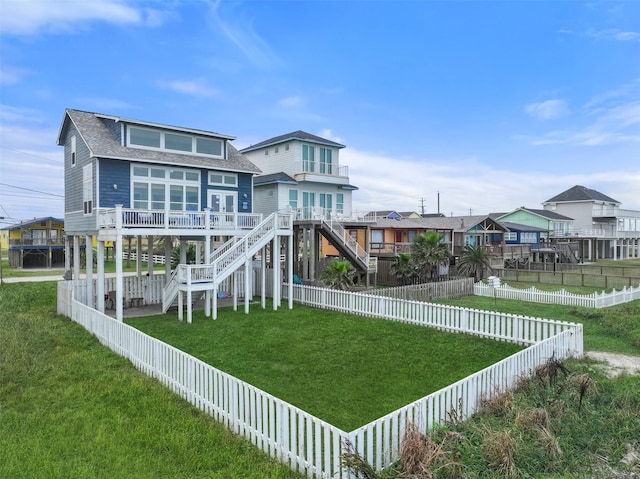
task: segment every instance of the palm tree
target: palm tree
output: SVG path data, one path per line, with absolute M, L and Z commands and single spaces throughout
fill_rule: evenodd
M 446 244 L 442 242 L 442 236 L 436 232 L 431 231 L 417 236 L 414 241 L 411 247 L 411 259 L 418 277 L 421 280 L 435 280 L 438 275 L 438 267 L 449 264 L 450 258 L 450 254 Z
M 341 261 L 334 258 L 329 264 L 322 273 L 321 278 L 322 281 L 328 288 L 342 290 L 347 290 L 353 286 L 355 278 L 355 270 L 349 261 Z
M 457 266 L 459 274 L 473 276 L 475 281 L 479 281 L 483 279 L 484 275 L 484 269 L 486 268 L 493 273 L 493 269 L 490 265 L 489 260 L 489 255 L 485 247 L 479 246 L 466 245 Z
M 391 274 L 395 275 L 402 285 L 406 285 L 412 283 L 416 276 L 416 274 L 413 263 L 411 261 L 411 254 L 407 253 L 399 253 L 395 256 L 393 265 L 391 267 Z

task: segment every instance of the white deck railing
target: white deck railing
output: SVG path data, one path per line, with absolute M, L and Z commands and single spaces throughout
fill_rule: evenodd
M 604 290 L 600 293 L 594 292 L 590 294 L 577 294 L 568 292 L 563 289 L 559 291 L 543 291 L 538 289 L 534 286 L 526 289 L 515 288 L 505 284 L 493 289 L 490 285 L 481 282 L 474 285 L 474 294 L 480 296 L 490 296 L 503 299 L 510 299 L 540 303 L 565 305 L 595 308 L 602 308 L 624 303 L 640 299 L 640 285 L 637 287 L 625 287 L 619 291 L 614 290 L 608 294 Z
M 489 398 L 515 385 L 519 378 L 528 374 L 551 357 L 561 360 L 582 354 L 582 325 L 490 312 L 440 306 L 295 285 L 294 294 L 303 302 L 325 308 L 342 310 L 348 308 L 352 313 L 411 322 L 440 329 L 463 332 L 520 343 L 536 343 L 526 349 L 466 378 L 348 433 L 272 395 L 200 361 L 192 356 L 94 310 L 74 299 L 72 282 L 60 282 L 58 288 L 58 312 L 69 316 L 97 337 L 101 343 L 130 360 L 138 369 L 155 378 L 195 406 L 216 418 L 236 434 L 241 435 L 270 455 L 309 477 L 324 478 L 346 478 L 350 476 L 339 465 L 347 440 L 378 471 L 397 461 L 406 425 L 413 423 L 425 432 L 448 419 L 448 414 L 453 410 L 466 419 L 477 410 L 483 398 Z

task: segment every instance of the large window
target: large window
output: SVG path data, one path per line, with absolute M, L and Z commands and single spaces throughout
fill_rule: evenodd
M 303 172 L 311 172 L 311 173 L 315 171 L 315 149 L 313 145 L 302 144 L 303 162 Z
M 504 235 L 504 240 L 507 241 L 517 241 L 517 232 L 505 232 Z
M 371 247 L 375 249 L 383 247 L 382 246 L 383 241 L 384 243 L 384 231 L 382 230 L 371 230 L 371 243 L 372 243 Z
M 223 158 L 223 140 L 212 138 L 207 138 L 183 134 L 173 133 L 153 129 L 136 127 L 128 127 L 128 145 L 146 148 L 161 149 L 171 151 L 192 153 Z
M 523 244 L 530 244 L 537 243 L 537 236 L 535 232 L 521 232 L 520 235 L 520 242 Z
M 332 211 L 332 194 L 320 193 L 319 198 L 320 203 L 320 207 L 322 208 L 328 213 Z
M 320 148 L 320 166 L 319 164 L 320 173 L 325 174 L 332 175 L 332 150 L 328 148 Z
M 148 209 L 163 210 L 168 209 L 176 211 L 200 211 L 200 172 L 195 170 L 165 168 L 156 166 L 152 167 L 132 164 L 133 192 L 132 204 L 135 209 Z

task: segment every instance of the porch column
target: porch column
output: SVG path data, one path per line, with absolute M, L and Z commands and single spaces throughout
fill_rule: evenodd
M 262 309 L 266 309 L 266 246 L 263 246 L 261 253 L 261 305 Z
M 306 227 L 301 229 L 302 241 L 302 276 L 304 280 L 309 280 L 309 260 L 308 237 L 308 230 Z
M 93 282 L 93 250 L 92 245 L 93 235 L 85 235 L 85 258 L 86 262 L 85 266 L 86 276 L 86 291 L 87 289 L 86 305 L 92 308 L 96 307 L 95 306 Z
M 288 255 L 287 259 L 288 267 L 288 279 L 287 277 L 288 285 L 288 307 L 290 310 L 293 309 L 293 274 L 294 242 L 294 238 L 292 233 L 287 239 L 287 251 Z
M 281 288 L 280 279 L 280 238 L 276 235 L 272 242 L 272 252 L 273 278 L 273 309 L 277 311 L 280 301 L 280 292 Z
M 187 262 L 186 241 L 181 236 L 180 238 L 180 242 L 179 249 L 180 247 L 179 262 L 181 264 L 186 264 Z
M 119 230 L 116 236 L 115 252 L 116 274 L 116 287 L 115 285 L 116 293 L 116 320 L 122 322 L 123 320 L 123 302 L 124 298 L 123 285 L 123 236 Z M 140 254 L 138 252 L 138 259 Z
M 105 244 L 103 240 L 98 240 L 97 247 L 97 271 L 96 294 L 96 298 L 97 308 L 96 308 L 99 312 L 104 313 L 105 307 L 104 295 L 105 287 L 105 274 L 104 270 L 105 250 Z
M 209 264 L 211 253 L 211 236 L 207 235 L 205 236 L 204 253 L 204 263 Z M 208 288 L 205 292 L 205 302 L 204 307 L 205 317 L 209 317 L 211 314 L 211 296 L 212 290 Z M 210 217 L 207 213 L 206 218 Z
M 138 235 L 136 239 L 136 272 L 138 277 L 142 277 L 142 263 L 141 259 L 142 253 L 142 236 Z
M 80 278 L 80 253 L 79 236 L 74 234 L 73 239 L 73 278 L 79 280 Z
M 165 284 L 167 284 L 171 276 L 171 255 L 172 249 L 171 240 L 171 236 L 165 236 L 164 242 L 165 266 Z
M 315 269 L 316 263 L 316 231 L 315 227 L 310 228 L 309 247 L 309 276 L 311 280 L 316 281 L 316 273 Z
M 154 264 L 153 260 L 154 252 L 154 236 L 150 235 L 148 237 L 148 259 L 147 272 L 147 276 L 151 278 L 153 276 Z
M 618 244 L 617 240 L 612 240 L 613 258 L 614 261 L 618 259 L 618 255 L 617 248 Z
M 64 243 L 65 265 L 65 279 L 71 279 L 68 275 L 71 271 L 71 246 L 70 242 L 69 237 L 68 235 L 65 235 Z
M 245 292 L 244 297 L 244 307 L 245 315 L 249 313 L 250 291 L 250 284 L 252 267 L 252 263 L 251 258 L 246 258 L 245 263 L 245 281 L 244 288 Z

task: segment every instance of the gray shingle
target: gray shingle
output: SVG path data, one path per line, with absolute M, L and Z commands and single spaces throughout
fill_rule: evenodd
M 545 203 L 558 202 L 588 201 L 602 201 L 614 203 L 619 203 L 619 202 L 596 190 L 584 187 L 584 186 L 577 185 L 561 193 L 546 201 Z
M 240 150 L 242 152 L 246 152 L 256 150 L 261 148 L 286 142 L 296 140 L 302 141 L 339 148 L 343 148 L 346 146 L 300 130 L 286 134 L 277 136 L 263 141 Z

